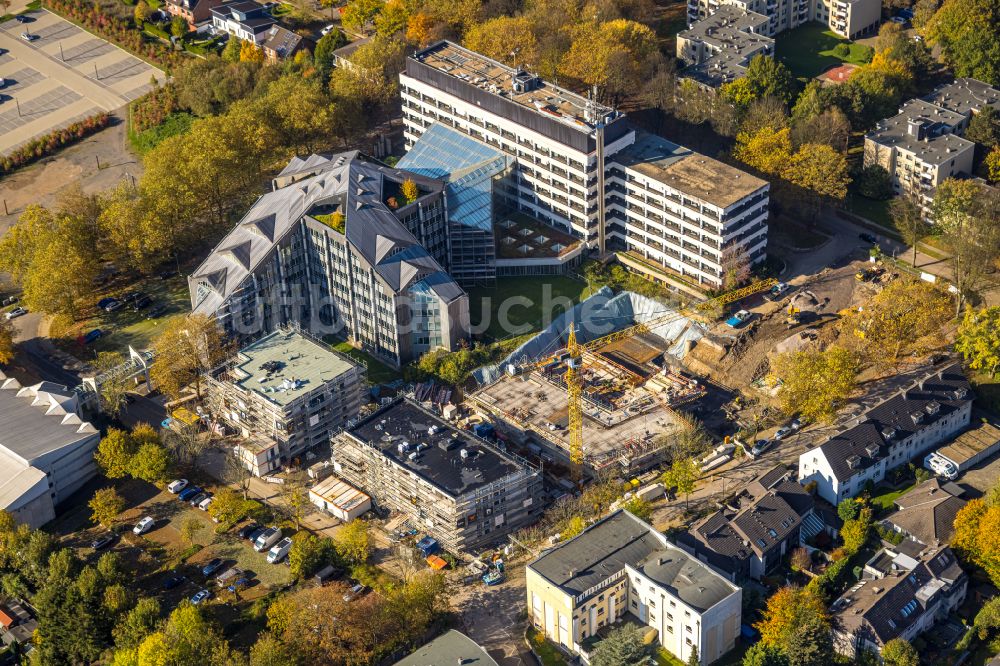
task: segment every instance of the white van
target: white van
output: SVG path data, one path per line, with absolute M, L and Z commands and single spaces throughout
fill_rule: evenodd
M 959 476 L 959 471 L 957 467 L 952 461 L 948 460 L 936 452 L 932 452 L 925 457 L 924 463 L 924 467 L 932 472 L 949 480 L 954 480 Z
M 272 546 L 282 537 L 282 533 L 280 529 L 276 527 L 270 527 L 258 536 L 254 543 L 254 549 L 258 552 L 262 552 L 269 549 Z
M 268 553 L 267 558 L 267 562 L 271 564 L 275 564 L 281 561 L 289 553 L 292 543 L 291 538 L 286 537 L 272 547 Z

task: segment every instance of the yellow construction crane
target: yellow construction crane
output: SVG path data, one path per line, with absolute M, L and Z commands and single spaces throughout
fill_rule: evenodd
M 577 343 L 575 331 L 575 327 L 571 326 L 567 343 L 567 353 L 569 354 L 565 379 L 568 395 L 568 424 L 570 444 L 570 459 L 572 464 L 574 477 L 579 478 L 581 474 L 584 460 L 582 427 L 583 423 L 582 400 L 582 384 L 581 379 L 578 375 L 578 367 L 582 362 L 582 353 Z
M 567 341 L 565 361 L 566 365 L 565 381 L 568 395 L 567 413 L 570 456 L 573 477 L 578 480 L 582 474 L 584 460 L 583 435 L 582 380 L 579 373 L 582 368 L 584 351 L 591 351 L 615 341 L 631 337 L 638 334 L 649 332 L 656 327 L 687 316 L 700 316 L 709 309 L 723 306 L 770 288 L 778 283 L 776 279 L 768 278 L 699 303 L 690 308 L 681 308 L 646 322 L 640 323 L 581 345 L 576 340 L 575 326 L 571 325 Z M 536 368 L 548 364 L 551 357 L 534 364 Z

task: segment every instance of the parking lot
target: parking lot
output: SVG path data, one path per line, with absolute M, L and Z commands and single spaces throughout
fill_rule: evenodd
M 148 91 L 153 76 L 162 81 L 165 75 L 162 71 L 48 11 L 38 10 L 26 14 L 26 22 L 12 20 L 0 24 L 0 75 L 6 83 L 0 94 L 0 153 L 6 153 L 31 139 L 100 112 L 118 109 Z M 22 39 L 22 32 L 36 37 L 30 41 Z

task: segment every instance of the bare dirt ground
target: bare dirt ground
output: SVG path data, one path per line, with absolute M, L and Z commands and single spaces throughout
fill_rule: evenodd
M 118 123 L 54 155 L 0 179 L 0 198 L 6 205 L 7 215 L 0 204 L 0 235 L 6 232 L 28 205 L 35 204 L 50 206 L 57 200 L 59 193 L 78 182 L 85 193 L 97 193 L 114 187 L 124 178 L 134 177 L 138 179 L 142 172 L 142 165 L 128 148 L 123 111 L 115 114 Z

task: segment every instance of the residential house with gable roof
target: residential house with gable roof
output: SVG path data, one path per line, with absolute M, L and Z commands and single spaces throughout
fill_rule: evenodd
M 955 435 L 970 423 L 973 398 L 968 381 L 959 364 L 944 368 L 925 370 L 907 386 L 874 406 L 819 446 L 800 454 L 798 478 L 801 484 L 816 483 L 818 495 L 834 505 L 861 492 L 868 483 L 876 484 L 885 478 L 887 471 L 908 463 Z

